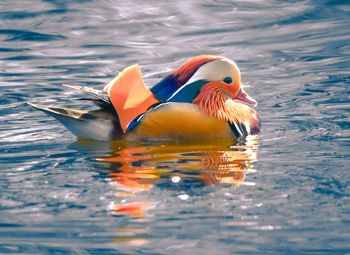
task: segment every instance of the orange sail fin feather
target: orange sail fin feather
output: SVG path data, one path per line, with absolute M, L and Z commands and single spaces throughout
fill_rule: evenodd
M 134 118 L 143 113 L 147 111 L 150 106 L 158 102 L 152 93 L 145 85 L 143 81 L 141 71 L 139 65 L 133 65 L 128 67 L 109 83 L 104 89 L 105 92 L 107 92 L 114 107 L 117 112 L 119 119 L 120 123 L 124 133 L 125 133 L 127 129 L 129 124 Z

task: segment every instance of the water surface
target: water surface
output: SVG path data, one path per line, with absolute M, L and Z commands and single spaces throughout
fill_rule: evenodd
M 289 1 L 195 1 L 179 1 L 172 3 L 161 1 L 113 1 L 109 0 L 83 1 L 28 0 L 24 2 L 3 0 L 0 4 L 0 136 L 1 154 L 0 177 L 0 253 L 23 254 L 293 254 L 347 254 L 350 250 L 349 94 L 350 66 L 350 5 L 343 1 L 311 0 Z M 247 92 L 257 100 L 264 131 L 261 135 L 237 142 L 231 140 L 207 141 L 189 144 L 153 142 L 149 143 L 135 143 L 120 141 L 105 143 L 79 140 L 52 118 L 30 108 L 26 101 L 86 108 L 77 95 L 62 84 L 85 85 L 100 89 L 123 68 L 134 63 L 140 63 L 147 85 L 151 86 L 190 57 L 200 54 L 220 54 L 235 60 L 239 65 Z

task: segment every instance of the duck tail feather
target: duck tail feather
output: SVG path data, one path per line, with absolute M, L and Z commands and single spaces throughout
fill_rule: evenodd
M 99 99 L 103 101 L 108 104 L 111 104 L 109 97 L 107 93 L 99 90 L 84 86 L 72 85 L 63 85 L 63 86 L 71 88 L 80 92 L 83 93 L 87 94 L 91 96 Z
M 88 111 L 81 110 L 62 107 L 50 106 L 45 106 L 28 102 L 28 104 L 37 109 L 40 110 L 53 117 L 57 120 L 70 131 L 75 135 L 80 138 L 85 139 L 102 141 L 106 141 L 110 140 L 114 132 L 113 124 L 110 120 L 98 118 L 98 117 Z

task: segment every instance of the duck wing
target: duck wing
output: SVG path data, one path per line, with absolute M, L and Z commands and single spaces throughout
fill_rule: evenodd
M 80 138 L 85 139 L 101 141 L 107 141 L 121 136 L 122 131 L 118 122 L 113 112 L 102 110 L 95 110 L 91 111 L 74 109 L 65 107 L 51 106 L 45 106 L 28 102 L 28 104 L 35 108 L 44 112 L 56 119 L 69 130 L 75 135 Z

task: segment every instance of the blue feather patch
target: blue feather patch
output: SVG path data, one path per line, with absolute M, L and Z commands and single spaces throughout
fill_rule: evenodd
M 199 93 L 201 88 L 206 84 L 209 82 L 205 80 L 200 80 L 189 84 L 185 85 L 177 90 L 167 101 L 170 102 L 186 102 L 190 103 L 196 98 Z
M 166 77 L 153 87 L 150 89 L 151 91 L 158 100 L 162 101 L 166 101 L 172 96 L 175 91 L 179 89 L 179 87 L 177 83 L 176 84 L 176 80 L 173 75 L 169 75 Z

